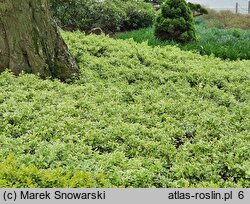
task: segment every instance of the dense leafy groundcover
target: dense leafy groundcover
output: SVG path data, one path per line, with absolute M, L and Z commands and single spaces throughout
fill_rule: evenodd
M 81 68 L 81 78 L 69 85 L 56 80 L 40 80 L 37 76 L 24 74 L 16 79 L 9 71 L 0 74 L 0 187 L 250 187 L 250 113 L 250 61 L 242 61 L 230 62 L 182 51 L 174 47 L 149 47 L 146 43 L 138 44 L 131 40 L 127 41 L 110 39 L 106 36 L 84 35 L 78 32 L 62 34 L 77 59 Z

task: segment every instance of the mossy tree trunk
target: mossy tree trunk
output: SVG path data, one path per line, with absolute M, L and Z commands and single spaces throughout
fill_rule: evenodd
M 70 54 L 66 45 L 61 37 L 57 27 L 51 17 L 47 0 L 0 0 L 0 72 L 4 71 L 7 68 L 11 69 L 14 74 L 18 75 L 22 72 L 38 74 L 43 78 L 48 77 L 58 78 L 62 80 L 66 80 L 79 72 L 79 69 L 72 55 Z

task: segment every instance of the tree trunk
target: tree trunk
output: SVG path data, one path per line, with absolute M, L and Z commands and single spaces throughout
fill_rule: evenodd
M 72 55 L 70 54 L 66 45 L 61 37 L 57 27 L 51 17 L 47 0 L 0 0 L 0 72 L 4 71 L 6 68 L 11 69 L 14 74 L 18 75 L 22 72 L 38 74 L 43 78 L 49 77 L 58 78 L 62 80 L 66 80 L 79 72 L 79 69 Z

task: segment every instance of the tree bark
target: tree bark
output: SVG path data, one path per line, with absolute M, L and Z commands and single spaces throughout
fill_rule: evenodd
M 78 74 L 79 70 L 75 60 L 68 50 L 67 46 L 61 37 L 57 27 L 51 17 L 47 0 L 0 0 L 0 72 L 4 71 L 6 68 L 10 69 L 15 75 L 19 75 L 22 71 L 29 73 L 39 74 L 41 78 L 51 77 L 65 80 L 72 77 L 73 75 Z

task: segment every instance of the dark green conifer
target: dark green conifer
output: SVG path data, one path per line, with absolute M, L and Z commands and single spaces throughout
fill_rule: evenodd
M 158 39 L 163 40 L 173 40 L 180 43 L 187 43 L 196 39 L 196 37 L 193 18 L 192 13 L 186 1 L 184 0 L 166 0 L 162 6 L 161 11 L 156 20 L 155 27 L 155 35 Z

